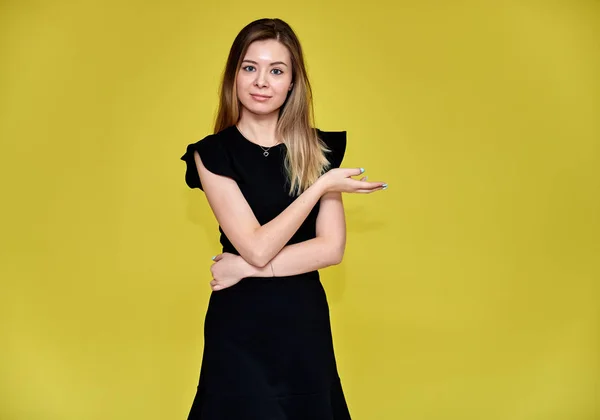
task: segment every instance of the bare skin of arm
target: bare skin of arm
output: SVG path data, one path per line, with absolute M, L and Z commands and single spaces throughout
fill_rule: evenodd
M 301 225 L 317 202 L 327 193 L 344 192 L 368 193 L 383 189 L 384 182 L 370 182 L 349 178 L 362 173 L 360 168 L 340 168 L 332 169 L 322 176 L 299 196 L 281 213 L 271 221 L 261 226 L 257 220 L 235 181 L 229 178 L 212 173 L 204 166 L 198 153 L 194 152 L 194 156 L 198 172 L 209 204 L 219 224 L 242 258 L 254 267 L 263 268 L 281 252 L 284 247 Z M 335 206 L 336 200 L 331 201 L 331 195 L 322 203 L 326 207 Z M 339 251 L 332 251 L 331 255 L 339 256 Z M 337 210 L 342 211 L 340 198 Z M 319 245 L 319 240 L 313 244 Z
M 316 237 L 296 244 L 286 246 L 264 267 L 257 267 L 250 264 L 241 257 L 233 254 L 219 254 L 211 268 L 213 279 L 210 283 L 212 290 L 220 290 L 236 283 L 241 279 L 247 277 L 263 277 L 288 276 L 305 273 L 338 264 L 342 261 L 346 242 L 346 228 L 342 197 L 340 192 L 328 192 L 322 198 L 316 224 Z
M 346 226 L 341 193 L 335 192 L 325 193 L 322 199 L 316 223 L 316 237 L 302 242 L 286 246 L 282 250 L 270 263 L 271 267 L 257 268 L 251 275 L 256 277 L 277 276 L 287 276 L 300 274 L 339 264 L 343 258 L 346 240 Z

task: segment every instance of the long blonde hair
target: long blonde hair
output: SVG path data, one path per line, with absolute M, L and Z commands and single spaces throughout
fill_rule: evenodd
M 237 75 L 248 47 L 255 41 L 273 39 L 283 44 L 289 50 L 292 62 L 292 77 L 293 87 L 279 111 L 277 127 L 277 135 L 282 138 L 287 147 L 285 166 L 289 182 L 289 195 L 299 194 L 315 182 L 328 167 L 329 161 L 324 155 L 330 151 L 318 137 L 315 127 L 311 85 L 308 78 L 300 42 L 290 26 L 280 19 L 259 19 L 245 26 L 236 37 L 230 50 L 220 88 L 220 101 L 214 129 L 216 133 L 237 123 L 240 117 L 241 104 L 237 96 L 236 83 Z

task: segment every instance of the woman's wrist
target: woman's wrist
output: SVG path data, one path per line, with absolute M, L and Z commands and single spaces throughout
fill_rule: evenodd
M 317 193 L 321 198 L 325 193 L 329 192 L 327 190 L 327 181 L 324 177 L 323 175 L 317 179 L 309 188 L 314 188 L 317 192 Z
M 245 267 L 245 277 L 275 277 L 275 273 L 272 261 L 265 266 L 261 267 L 254 266 L 244 261 Z
M 246 261 L 240 256 L 240 258 L 242 258 L 244 266 L 244 277 L 259 277 L 260 271 L 260 267 L 257 267 L 252 265 Z

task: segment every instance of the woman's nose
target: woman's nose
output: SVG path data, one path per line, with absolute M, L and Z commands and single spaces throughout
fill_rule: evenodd
M 267 80 L 266 75 L 262 72 L 258 72 L 255 74 L 257 74 L 255 82 L 255 85 L 258 87 L 266 87 L 267 85 Z

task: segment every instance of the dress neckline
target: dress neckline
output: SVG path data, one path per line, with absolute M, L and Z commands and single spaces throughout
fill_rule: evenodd
M 250 140 L 243 135 L 237 126 L 237 124 L 234 124 L 233 127 L 239 138 L 246 142 L 251 144 L 264 150 L 265 149 L 269 150 L 280 146 L 284 145 L 286 144 L 282 142 L 272 146 L 263 146 Z

